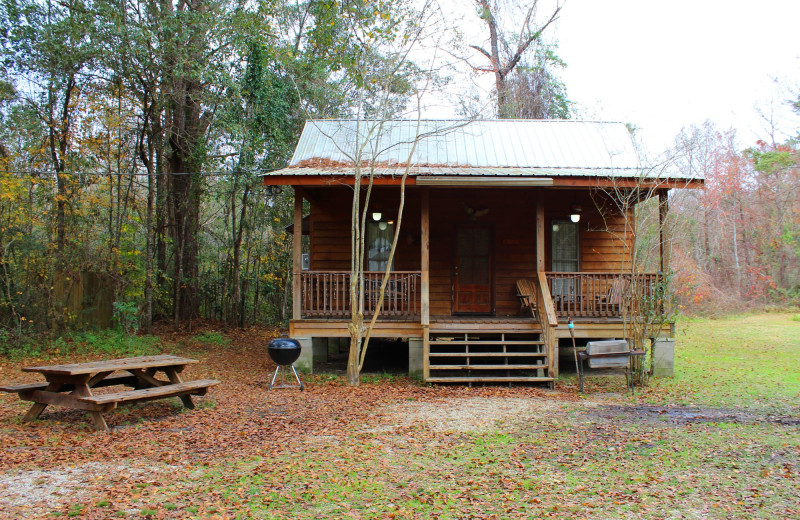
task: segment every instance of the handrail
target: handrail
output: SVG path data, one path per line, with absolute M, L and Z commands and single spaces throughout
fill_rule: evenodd
M 542 328 L 542 338 L 547 349 L 548 377 L 555 377 L 555 348 L 556 344 L 555 329 L 558 324 L 557 317 L 551 296 L 545 273 L 543 272 L 537 272 L 536 292 L 537 302 L 539 310 L 539 318 Z
M 540 309 L 544 309 L 543 315 L 546 316 L 548 324 L 557 325 L 558 321 L 549 286 L 548 285 L 546 275 L 544 272 L 539 272 L 537 278 L 538 293 L 541 295 Z

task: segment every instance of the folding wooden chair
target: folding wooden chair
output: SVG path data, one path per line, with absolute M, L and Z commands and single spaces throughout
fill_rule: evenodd
M 521 306 L 521 310 L 529 310 L 531 313 L 533 318 L 537 320 L 537 315 L 538 307 L 534 282 L 529 279 L 521 279 L 516 282 L 517 295 L 520 299 Z

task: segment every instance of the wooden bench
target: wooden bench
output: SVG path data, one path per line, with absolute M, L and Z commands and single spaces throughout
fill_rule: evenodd
M 117 405 L 122 403 L 126 403 L 130 404 L 163 398 L 174 397 L 179 397 L 185 395 L 205 395 L 209 387 L 219 384 L 219 380 L 207 379 L 201 379 L 182 383 L 170 384 L 155 387 L 89 396 L 81 397 L 77 397 L 78 401 L 100 405 L 111 404 Z M 193 405 L 187 407 L 193 409 Z
M 580 393 L 584 393 L 584 380 L 585 374 L 584 361 L 588 360 L 590 368 L 604 370 L 603 374 L 615 370 L 624 370 L 626 378 L 626 383 L 633 393 L 634 387 L 633 370 L 634 359 L 645 355 L 645 350 L 631 350 L 626 340 L 606 340 L 602 341 L 595 341 L 587 343 L 586 350 L 576 353 L 579 361 L 578 368 Z
M 12 385 L 6 385 L 0 386 L 0 391 L 11 393 L 18 393 L 26 391 L 33 390 L 45 389 L 49 383 L 45 382 L 36 382 L 34 383 L 27 383 Z

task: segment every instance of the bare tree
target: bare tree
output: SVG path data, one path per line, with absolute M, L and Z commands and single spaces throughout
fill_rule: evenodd
M 671 187 L 688 187 L 692 179 L 676 180 L 670 177 L 676 157 L 672 156 L 655 163 L 645 164 L 640 168 L 636 177 L 612 178 L 611 187 L 597 188 L 591 195 L 603 221 L 600 230 L 615 236 L 623 252 L 623 258 L 619 265 L 620 310 L 626 338 L 630 340 L 634 348 L 646 348 L 646 340 L 653 338 L 658 338 L 664 327 L 675 318 L 677 310 L 674 304 L 671 269 L 669 263 L 671 244 L 679 232 L 669 216 L 669 193 Z M 641 376 L 652 373 L 654 357 L 651 342 L 649 356 L 649 368 L 640 372 Z
M 494 75 L 497 100 L 497 115 L 501 118 L 518 117 L 512 98 L 519 100 L 521 94 L 547 97 L 547 91 L 540 88 L 535 84 L 548 76 L 541 74 L 544 69 L 529 65 L 523 72 L 512 79 L 511 73 L 522 63 L 530 48 L 539 44 L 543 33 L 557 19 L 562 7 L 562 3 L 557 3 L 555 8 L 542 23 L 537 23 L 539 0 L 534 0 L 521 6 L 513 2 L 504 2 L 500 0 L 474 0 L 478 9 L 478 14 L 485 24 L 488 32 L 488 47 L 474 44 L 469 46 L 488 60 L 488 65 L 471 65 L 472 69 L 478 72 L 490 73 Z M 505 13 L 507 19 L 520 19 L 523 21 L 513 30 L 504 28 L 502 18 Z M 544 115 L 546 111 L 534 111 L 532 115 Z M 536 57 L 543 58 L 547 54 L 537 53 Z

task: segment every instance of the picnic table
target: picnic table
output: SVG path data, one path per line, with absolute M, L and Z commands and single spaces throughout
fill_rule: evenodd
M 205 395 L 208 388 L 220 382 L 213 379 L 204 379 L 184 382 L 179 375 L 187 365 L 196 364 L 197 360 L 170 355 L 158 355 L 59 365 L 24 367 L 23 372 L 35 372 L 43 375 L 47 382 L 30 383 L 0 386 L 0 391 L 16 392 L 22 400 L 30 401 L 34 403 L 23 418 L 28 421 L 36 420 L 48 405 L 57 405 L 89 412 L 94 428 L 103 431 L 109 430 L 103 415 L 121 404 L 132 404 L 140 402 L 178 396 L 185 408 L 194 409 L 191 395 Z M 93 393 L 93 389 L 120 385 L 132 388 L 108 393 Z M 158 372 L 163 372 L 167 380 L 157 378 Z

